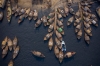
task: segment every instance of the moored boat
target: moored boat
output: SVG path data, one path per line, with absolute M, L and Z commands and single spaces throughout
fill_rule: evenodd
M 36 51 L 31 51 L 33 55 L 37 57 L 44 58 L 45 57 L 44 54 L 40 53 L 42 52 Z
M 7 5 L 7 16 L 8 24 L 11 20 L 12 12 L 11 8 L 11 4 L 9 0 L 8 0 Z

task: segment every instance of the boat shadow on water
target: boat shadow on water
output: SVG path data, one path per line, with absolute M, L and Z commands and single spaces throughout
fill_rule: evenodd
M 66 63 L 71 61 L 74 60 L 74 56 L 70 58 L 64 58 L 64 61 L 62 62 Z

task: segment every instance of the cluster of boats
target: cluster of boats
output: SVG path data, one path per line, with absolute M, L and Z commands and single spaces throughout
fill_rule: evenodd
M 11 20 L 12 15 L 15 15 L 16 17 L 19 16 L 18 24 L 19 23 L 20 23 L 26 18 L 28 18 L 30 20 L 35 19 L 33 20 L 37 20 L 38 16 L 38 14 L 37 10 L 32 10 L 29 8 L 22 8 L 17 6 L 19 5 L 12 6 L 10 0 L 7 0 L 6 10 L 7 12 L 7 17 L 8 23 L 12 21 Z M 3 13 L 4 12 L 0 11 L 0 20 L 4 19 L 3 18 Z
M 18 45 L 18 40 L 16 36 L 13 40 L 13 42 L 10 38 L 6 37 L 5 38 L 2 42 L 2 46 L 1 44 L 2 48 L 2 58 L 5 58 L 7 56 L 8 50 L 11 51 L 13 50 L 13 58 L 14 60 L 17 56 L 19 52 L 20 48 Z M 11 62 L 7 65 L 10 66 L 9 64 L 12 64 L 13 61 L 9 61 Z
M 85 35 L 84 33 L 85 40 L 89 45 L 90 41 L 90 36 L 92 36 L 92 31 L 91 24 L 96 25 L 94 26 L 98 26 L 97 20 L 98 21 L 95 14 L 92 14 L 92 11 L 90 10 L 91 4 L 92 4 L 94 3 L 89 1 L 85 0 L 87 1 L 81 1 L 79 4 L 79 9 L 76 13 L 75 12 L 73 16 L 68 19 L 67 26 L 68 26 L 74 21 L 75 30 L 76 36 L 77 34 L 77 39 L 81 39 L 82 35 L 82 25 L 84 28 Z M 75 21 L 73 20 L 75 19 Z
M 17 6 L 19 5 L 14 5 L 16 6 L 12 7 L 12 14 L 16 16 L 16 17 L 19 16 L 20 16 L 18 22 L 19 23 L 20 23 L 26 18 L 28 18 L 30 20 L 35 19 L 33 20 L 37 20 L 38 16 L 38 14 L 37 10 L 32 10 L 29 8 L 22 8 Z
M 53 46 L 54 46 L 54 51 L 55 55 L 59 60 L 60 64 L 66 56 L 67 59 L 68 58 L 69 58 L 76 54 L 76 52 L 68 52 L 64 54 L 65 50 L 66 52 L 66 48 L 65 41 L 64 43 L 62 36 L 63 38 L 64 32 L 63 27 L 64 29 L 63 22 L 63 17 L 69 16 L 68 15 L 68 11 L 69 13 L 68 8 L 69 7 L 65 7 L 65 9 L 63 9 L 59 7 L 60 8 L 56 8 L 58 9 L 50 13 L 49 14 L 46 18 L 46 16 L 43 16 L 43 18 L 41 18 L 42 23 L 43 21 L 44 26 L 48 25 L 49 26 L 48 28 L 48 32 L 45 36 L 44 39 L 44 41 L 49 40 L 48 43 L 49 50 L 52 50 Z M 57 44 L 54 45 L 53 38 L 52 36 L 54 32 L 55 34 L 55 43 Z M 69 11 L 72 12 L 72 10 Z M 36 24 L 38 22 L 37 20 Z M 39 27 L 39 22 L 38 25 Z

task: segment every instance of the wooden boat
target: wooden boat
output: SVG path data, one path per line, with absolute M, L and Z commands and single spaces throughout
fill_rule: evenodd
M 96 10 L 97 13 L 100 18 L 100 7 L 97 7 Z
M 8 40 L 6 36 L 5 38 L 2 42 L 2 49 L 4 49 L 6 47 L 7 41 Z
M 89 13 L 84 11 L 83 10 L 83 14 L 85 17 L 89 16 Z
M 61 28 L 57 26 L 57 31 L 63 35 L 64 35 L 64 31 L 63 28 Z
M 91 22 L 90 18 L 84 18 L 84 21 L 87 23 L 91 24 Z
M 12 14 L 15 14 L 16 13 L 16 9 L 19 7 L 16 5 L 12 7 Z
M 89 14 L 91 15 L 90 18 L 96 21 L 97 21 L 96 15 L 94 14 Z
M 88 6 L 83 7 L 81 8 L 86 12 L 92 13 L 91 12 L 91 11 Z
M 15 16 L 17 17 L 18 16 L 21 9 L 21 7 L 19 7 L 16 9 Z
M 15 50 L 17 46 L 18 40 L 16 36 L 15 37 L 13 40 L 13 50 Z
M 8 42 L 7 40 L 9 50 L 12 51 L 12 48 L 13 44 L 11 39 L 9 38 L 8 37 Z
M 46 34 L 44 38 L 44 40 L 47 40 L 52 36 L 53 32 Z
M 14 64 L 12 60 L 10 60 L 10 63 L 9 61 L 8 66 L 13 66 Z
M 4 8 L 6 1 L 7 0 L 0 0 L 0 8 Z
M 78 10 L 75 14 L 75 19 L 81 18 L 80 17 L 80 12 Z
M 7 55 L 8 51 L 8 46 L 6 45 L 7 46 L 3 49 L 2 54 L 2 58 L 3 58 Z
M 59 50 L 56 44 L 54 47 L 54 53 L 57 58 L 59 58 Z
M 54 21 L 54 17 L 52 18 L 50 18 L 47 23 L 47 25 L 49 25 L 53 23 Z
M 80 22 L 79 18 L 78 20 L 77 18 L 74 23 L 74 26 L 77 26 Z
M 55 37 L 55 41 L 58 48 L 61 49 L 62 48 L 61 43 L 58 39 L 59 38 Z
M 48 44 L 49 50 L 51 50 L 53 46 L 53 41 L 52 36 L 49 40 Z
M 47 17 L 44 15 L 41 19 L 45 27 L 47 24 Z
M 68 4 L 71 5 L 73 1 L 71 0 L 67 0 Z
M 35 28 L 39 27 L 41 24 L 42 22 L 39 18 L 35 24 Z
M 68 26 L 74 21 L 74 17 L 73 16 L 69 18 L 67 22 L 67 26 Z
M 87 29 L 90 28 L 90 24 L 85 22 L 84 21 L 84 25 Z
M 25 14 L 26 10 L 26 8 L 22 8 L 19 13 L 19 15 L 21 15 Z
M 48 14 L 50 15 L 47 16 L 47 19 L 53 18 L 55 14 L 56 13 L 52 12 Z
M 18 22 L 19 23 L 21 23 L 23 20 L 24 22 L 25 16 L 24 14 L 20 16 Z
M 36 20 L 37 20 L 38 16 L 38 14 L 37 10 L 34 10 L 33 19 Z
M 56 29 L 56 35 L 59 40 L 62 41 L 62 36 Z
M 25 18 L 28 17 L 29 14 L 31 9 L 29 8 L 28 8 L 25 13 Z
M 58 58 L 59 58 L 59 62 L 62 63 L 64 56 L 62 51 L 60 50 Z
M 69 8 L 65 6 L 64 9 L 66 17 L 67 15 L 68 17 L 69 12 Z
M 12 12 L 11 8 L 11 4 L 9 0 L 8 0 L 7 5 L 7 16 L 8 24 L 11 20 Z
M 96 21 L 94 20 L 92 20 L 91 23 L 97 27 L 98 27 L 98 25 Z
M 81 31 L 82 25 L 81 27 L 81 23 L 79 24 L 75 27 L 75 32 L 77 33 L 80 29 Z
M 77 53 L 75 52 L 67 52 L 64 56 L 65 58 L 69 58 L 75 55 Z
M 33 16 L 33 13 L 35 12 L 31 11 L 30 12 L 28 16 L 28 19 L 31 20 L 32 20 Z
M 90 42 L 90 38 L 85 32 L 85 40 L 88 45 Z
M 63 18 L 61 17 L 63 16 L 59 13 L 57 13 L 58 20 L 59 19 Z
M 74 15 L 75 13 L 74 9 L 70 7 L 69 10 L 70 13 Z
M 77 33 L 77 39 L 81 39 L 82 35 L 82 30 L 80 29 Z
M 58 20 L 57 21 L 57 25 L 61 28 L 63 28 L 64 27 L 62 21 Z
M 54 28 L 54 24 L 53 23 L 49 26 L 48 31 L 48 32 L 52 32 Z
M 84 31 L 90 36 L 92 36 L 92 29 L 90 28 L 91 29 L 84 28 Z
M 44 58 L 45 57 L 44 54 L 40 53 L 42 52 L 36 51 L 31 51 L 33 55 L 37 57 Z
M 57 8 L 57 11 L 64 17 L 66 17 L 64 10 L 60 8 Z
M 3 18 L 3 13 L 4 12 L 0 11 L 0 22 Z
M 17 46 L 14 51 L 13 54 L 13 58 L 14 60 L 17 56 L 19 52 L 20 48 L 21 47 Z

